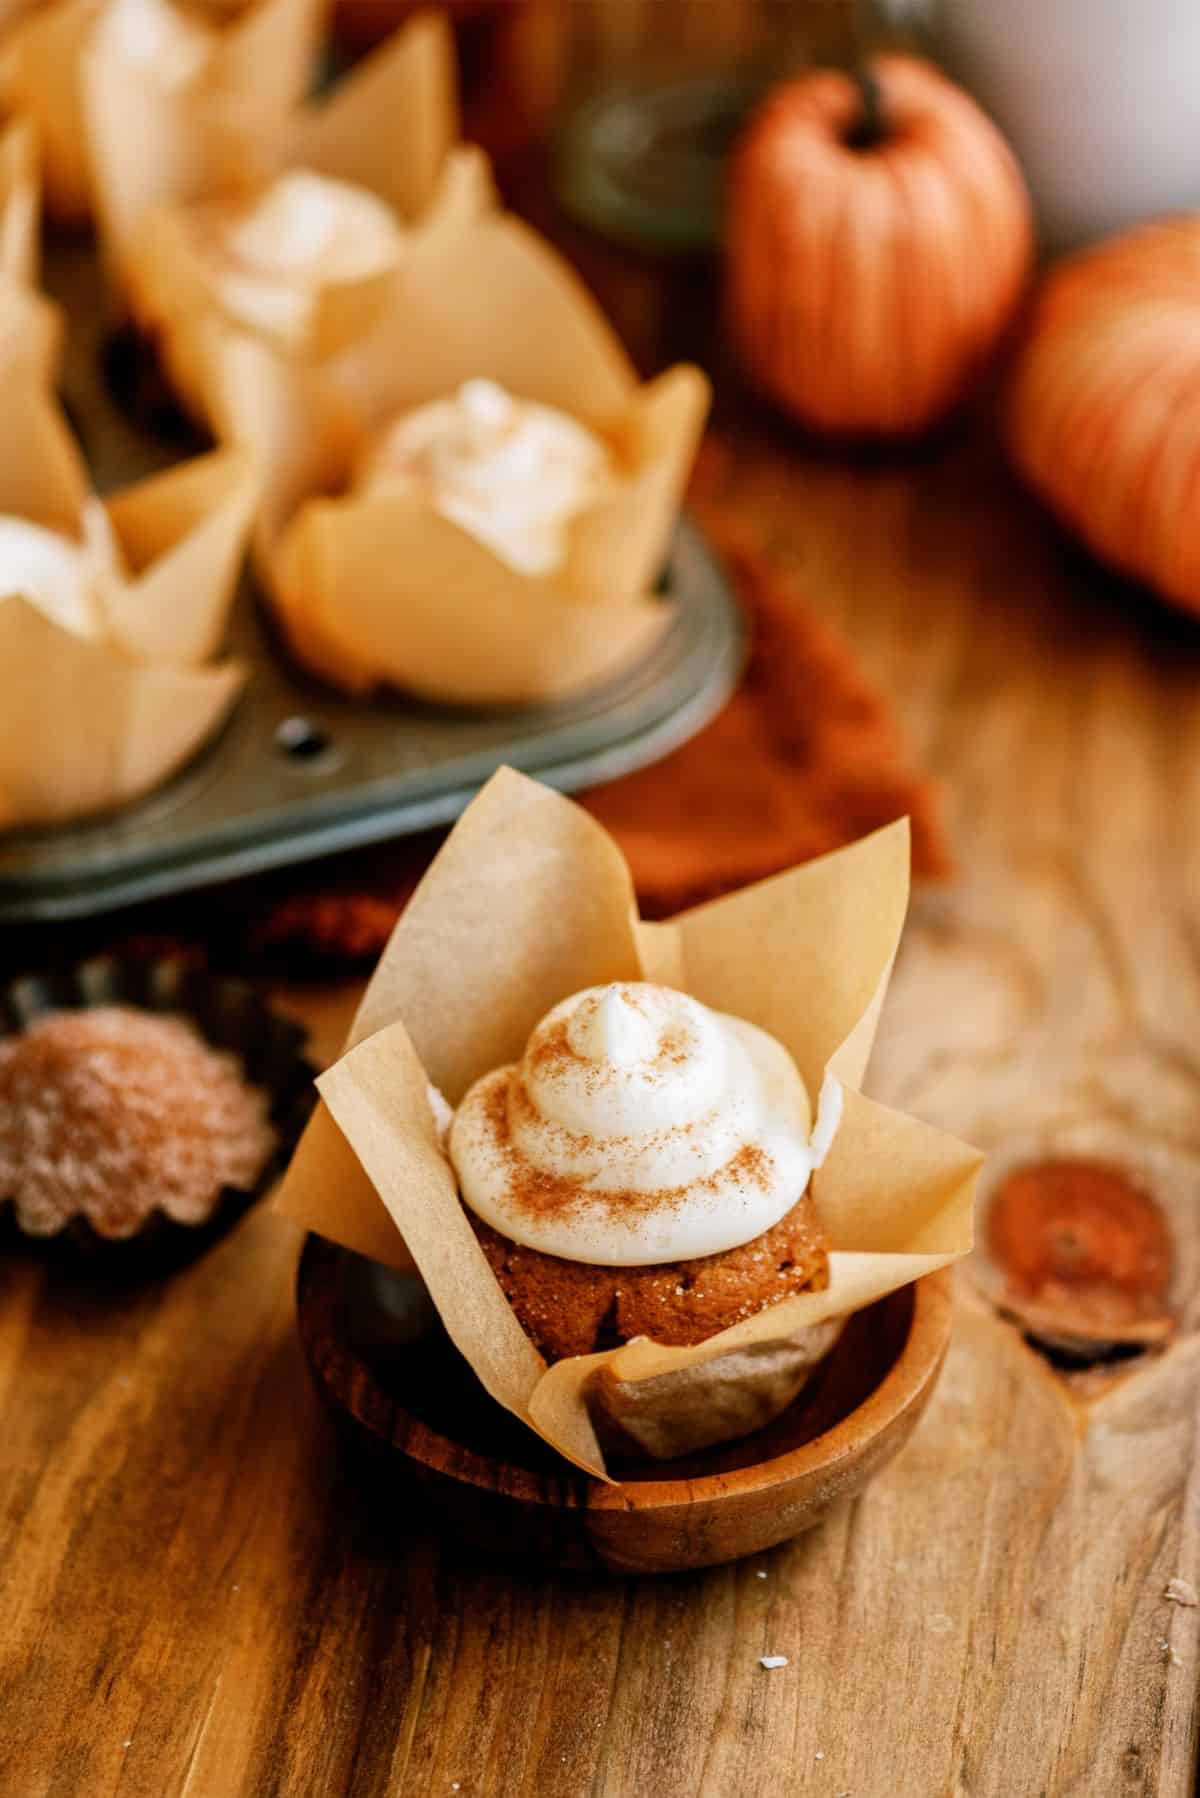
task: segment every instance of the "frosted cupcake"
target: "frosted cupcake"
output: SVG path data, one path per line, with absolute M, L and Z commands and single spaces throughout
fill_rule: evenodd
M 381 326 L 319 373 L 242 336 L 223 345 L 214 408 L 223 437 L 247 446 L 258 459 L 265 488 L 255 548 L 258 571 L 294 655 L 324 679 L 355 694 L 389 685 L 435 702 L 484 706 L 551 702 L 613 678 L 648 652 L 672 622 L 671 605 L 658 592 L 683 489 L 707 411 L 710 387 L 700 369 L 678 364 L 643 385 L 594 301 L 553 248 L 519 219 L 487 207 L 429 221 L 406 248 L 401 275 Z
M 112 808 L 145 793 L 180 767 L 226 716 L 245 680 L 245 668 L 219 659 L 257 489 L 247 460 L 228 450 L 189 462 L 102 501 L 93 494 L 71 433 L 45 388 L 43 367 L 27 359 L 4 364 L 6 432 L 0 446 L 0 666 L 4 671 L 4 702 L 0 719 L 0 827 L 60 823 Z
M 225 154 L 223 113 L 214 112 L 205 158 L 152 163 L 149 174 L 131 154 L 126 122 L 112 105 L 98 104 L 95 138 L 110 260 L 137 331 L 155 348 L 174 396 L 202 423 L 214 424 L 211 366 L 226 335 L 243 334 L 285 359 L 321 365 L 347 351 L 377 325 L 388 309 L 411 227 L 420 219 L 491 203 L 490 179 L 481 153 L 454 145 L 457 134 L 452 43 L 445 20 L 430 14 L 414 20 L 321 100 L 291 109 L 268 154 Z
M 603 1475 L 605 1446 L 667 1459 L 753 1432 L 786 1410 L 831 1349 L 847 1317 L 961 1256 L 971 1244 L 971 1202 L 979 1157 L 964 1145 L 867 1099 L 859 1091 L 904 917 L 910 846 L 903 825 L 660 924 L 638 921 L 628 870 L 611 839 L 577 806 L 509 770 L 500 770 L 466 812 L 408 904 L 368 988 L 343 1053 L 318 1080 L 322 1100 L 290 1167 L 279 1206 L 300 1224 L 401 1272 L 419 1271 L 446 1332 L 489 1394 L 581 1468 Z
M 519 1321 L 548 1362 L 616 1347 L 641 1335 L 670 1346 L 696 1344 L 794 1294 L 822 1290 L 828 1285 L 827 1239 L 810 1193 L 810 1175 L 823 1161 L 837 1125 L 836 1088 L 832 1088 L 815 1132 L 807 1090 L 787 1051 L 766 1032 L 674 990 L 646 982 L 623 982 L 583 992 L 557 1005 L 533 1031 L 521 1061 L 485 1076 L 466 1093 L 449 1131 L 448 1150 L 476 1236 Z
M 35 123 L 43 160 L 47 210 L 54 219 L 77 224 L 93 215 L 93 150 L 89 95 L 98 69 L 104 121 L 118 122 L 125 135 L 124 161 L 143 186 L 152 186 L 185 160 L 218 155 L 224 160 L 265 153 L 278 138 L 289 110 L 303 97 L 311 77 L 323 10 L 321 0 L 232 0 L 227 6 L 187 0 L 48 0 L 23 5 L 18 2 L 0 12 L 0 100 Z
M 215 338 L 224 332 L 239 332 L 268 341 L 281 355 L 316 359 L 337 353 L 374 322 L 384 306 L 399 264 L 403 238 L 399 220 L 385 202 L 365 188 L 308 170 L 296 168 L 244 195 L 204 201 L 150 217 L 135 243 L 127 267 L 128 294 L 135 324 L 158 356 L 163 375 L 177 400 L 199 422 L 207 422 L 207 367 Z

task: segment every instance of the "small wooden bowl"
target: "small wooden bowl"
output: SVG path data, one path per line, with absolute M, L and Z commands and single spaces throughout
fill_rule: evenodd
M 390 1337 L 371 1325 L 371 1265 L 310 1236 L 298 1270 L 298 1315 L 303 1348 L 317 1389 L 367 1455 L 366 1478 L 393 1473 L 428 1499 L 434 1517 L 473 1546 L 562 1568 L 658 1573 L 706 1566 L 761 1552 L 819 1523 L 835 1503 L 857 1493 L 903 1446 L 930 1398 L 950 1336 L 952 1279 L 948 1269 L 891 1295 L 850 1319 L 838 1344 L 795 1403 L 774 1424 L 746 1439 L 669 1463 L 611 1463 L 615 1486 L 581 1475 L 489 1398 L 446 1337 L 414 1279 L 409 1314 Z

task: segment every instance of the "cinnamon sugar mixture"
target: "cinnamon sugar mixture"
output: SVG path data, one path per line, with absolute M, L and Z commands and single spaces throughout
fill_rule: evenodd
M 132 1236 L 156 1209 L 180 1223 L 196 1225 L 210 1216 L 224 1187 L 251 1188 L 275 1144 L 266 1094 L 244 1081 L 236 1056 L 212 1049 L 186 1020 L 115 1006 L 49 1014 L 20 1036 L 0 1043 L 0 1198 L 14 1200 L 20 1227 L 31 1235 L 53 1236 L 74 1217 L 83 1215 L 101 1237 Z

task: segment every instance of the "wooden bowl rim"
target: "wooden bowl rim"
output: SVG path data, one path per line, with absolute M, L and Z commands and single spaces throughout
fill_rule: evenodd
M 861 1456 L 869 1442 L 882 1435 L 918 1399 L 939 1370 L 949 1342 L 953 1312 L 953 1271 L 949 1266 L 914 1281 L 912 1312 L 902 1349 L 868 1397 L 831 1428 L 786 1452 L 747 1466 L 703 1475 L 609 1483 L 592 1477 L 565 1460 L 556 1496 L 559 1505 L 600 1510 L 648 1511 L 725 1498 L 792 1483 Z M 496 1495 L 539 1506 L 547 1504 L 547 1474 L 488 1458 L 407 1412 L 413 1432 L 399 1452 L 440 1476 Z M 363 1411 L 353 1394 L 334 1393 L 321 1372 L 324 1391 L 376 1440 L 397 1448 Z M 385 1391 L 369 1364 L 349 1351 L 374 1388 Z M 310 1366 L 309 1342 L 301 1318 L 301 1332 Z

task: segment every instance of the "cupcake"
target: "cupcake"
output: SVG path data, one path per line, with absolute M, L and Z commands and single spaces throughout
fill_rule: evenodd
M 608 1348 L 644 1335 L 669 1345 L 694 1345 L 796 1292 L 824 1290 L 828 1284 L 828 1246 L 808 1186 L 833 1137 L 834 1120 L 827 1114 L 814 1148 L 810 1099 L 788 1052 L 770 1034 L 671 988 L 648 982 L 617 982 L 563 1000 L 534 1029 L 520 1061 L 486 1074 L 469 1089 L 453 1117 L 447 1148 L 473 1228 L 513 1310 L 548 1362 Z
M 94 88 L 102 120 L 119 118 L 127 141 L 122 166 L 142 165 L 141 184 L 152 189 L 187 159 L 195 167 L 202 158 L 226 168 L 239 159 L 267 154 L 282 130 L 289 111 L 307 91 L 317 49 L 323 7 L 315 0 L 232 0 L 227 6 L 201 0 L 46 0 L 15 9 L 0 30 L 0 102 L 34 123 L 42 154 L 47 212 L 57 221 L 78 225 L 93 215 L 93 151 L 89 97 Z
M 224 335 L 244 332 L 285 358 L 320 364 L 363 338 L 385 313 L 414 221 L 460 206 L 469 211 L 490 198 L 490 181 L 481 154 L 454 146 L 457 131 L 451 38 L 445 20 L 432 15 L 413 21 L 326 97 L 290 111 L 269 156 L 220 158 L 199 170 L 189 162 L 155 163 L 149 173 L 131 156 L 125 119 L 105 113 L 96 122 L 97 167 L 112 265 L 135 327 L 159 357 L 167 381 L 186 409 L 203 423 L 211 423 L 208 364 Z
M 78 96 L 88 177 L 88 206 L 94 208 L 109 257 L 117 266 L 130 234 L 147 207 L 164 200 L 208 194 L 231 182 L 266 174 L 279 163 L 295 116 L 314 77 L 324 15 L 323 0 L 240 0 L 225 6 L 186 0 L 102 0 L 72 80 Z
M 62 823 L 125 803 L 144 793 L 178 769 L 224 719 L 246 676 L 240 664 L 218 660 L 254 503 L 255 483 L 246 459 L 227 451 L 187 463 L 101 502 L 92 493 L 70 431 L 45 388 L 44 369 L 25 361 L 5 365 L 5 440 L 0 449 L 0 663 L 5 673 L 5 698 L 0 719 L 0 826 Z
M 369 987 L 343 1056 L 319 1079 L 320 1105 L 288 1171 L 279 1204 L 306 1227 L 394 1269 L 420 1273 L 449 1336 L 490 1394 L 578 1466 L 605 1478 L 604 1449 L 667 1459 L 758 1430 L 790 1404 L 836 1344 L 846 1316 L 964 1255 L 970 1246 L 973 1190 L 980 1158 L 965 1145 L 863 1098 L 860 1088 L 905 911 L 909 848 L 904 824 L 662 924 L 639 923 L 627 869 L 612 839 L 576 805 L 503 769 L 464 814 L 405 911 Z
M 112 1265 L 136 1266 L 203 1247 L 262 1196 L 310 1109 L 304 1090 L 313 1070 L 299 1053 L 303 1032 L 268 1009 L 247 986 L 169 961 L 150 963 L 100 958 L 53 979 L 26 978 L 0 994 L 0 1202 L 24 1237 L 104 1252 Z
M 671 623 L 671 605 L 656 592 L 709 399 L 709 385 L 699 369 L 679 364 L 643 385 L 597 306 L 561 258 L 526 224 L 496 209 L 457 210 L 416 231 L 381 324 L 319 372 L 286 360 L 246 337 L 226 340 L 214 364 L 213 412 L 221 435 L 255 455 L 264 484 L 255 551 L 257 569 L 294 656 L 325 680 L 355 695 L 388 685 L 438 703 L 505 707 L 558 700 L 615 677 L 647 653 Z
M 284 355 L 316 356 L 341 348 L 380 312 L 398 265 L 401 229 L 390 209 L 367 190 L 305 170 L 292 170 L 238 198 L 215 199 L 152 214 L 138 238 L 127 267 L 127 285 L 134 326 L 155 352 L 168 387 L 184 408 L 202 424 L 206 418 L 206 361 L 212 334 L 233 330 L 265 337 Z
M 713 1011 L 682 992 L 650 982 L 618 982 L 561 1001 L 535 1028 L 520 1061 L 483 1076 L 464 1096 L 448 1132 L 448 1154 L 472 1228 L 513 1313 L 548 1365 L 647 1338 L 666 1347 L 698 1345 L 796 1294 L 825 1292 L 829 1284 L 829 1243 L 809 1188 L 836 1132 L 839 1096 L 832 1084 L 815 1132 L 806 1085 L 784 1047 L 754 1024 Z M 739 1425 L 757 1400 L 766 1419 L 789 1401 L 841 1330 L 838 1322 L 808 1334 L 803 1362 L 746 1373 L 739 1384 Z M 592 1393 L 591 1410 L 602 1440 L 622 1443 L 621 1412 L 602 1387 Z

